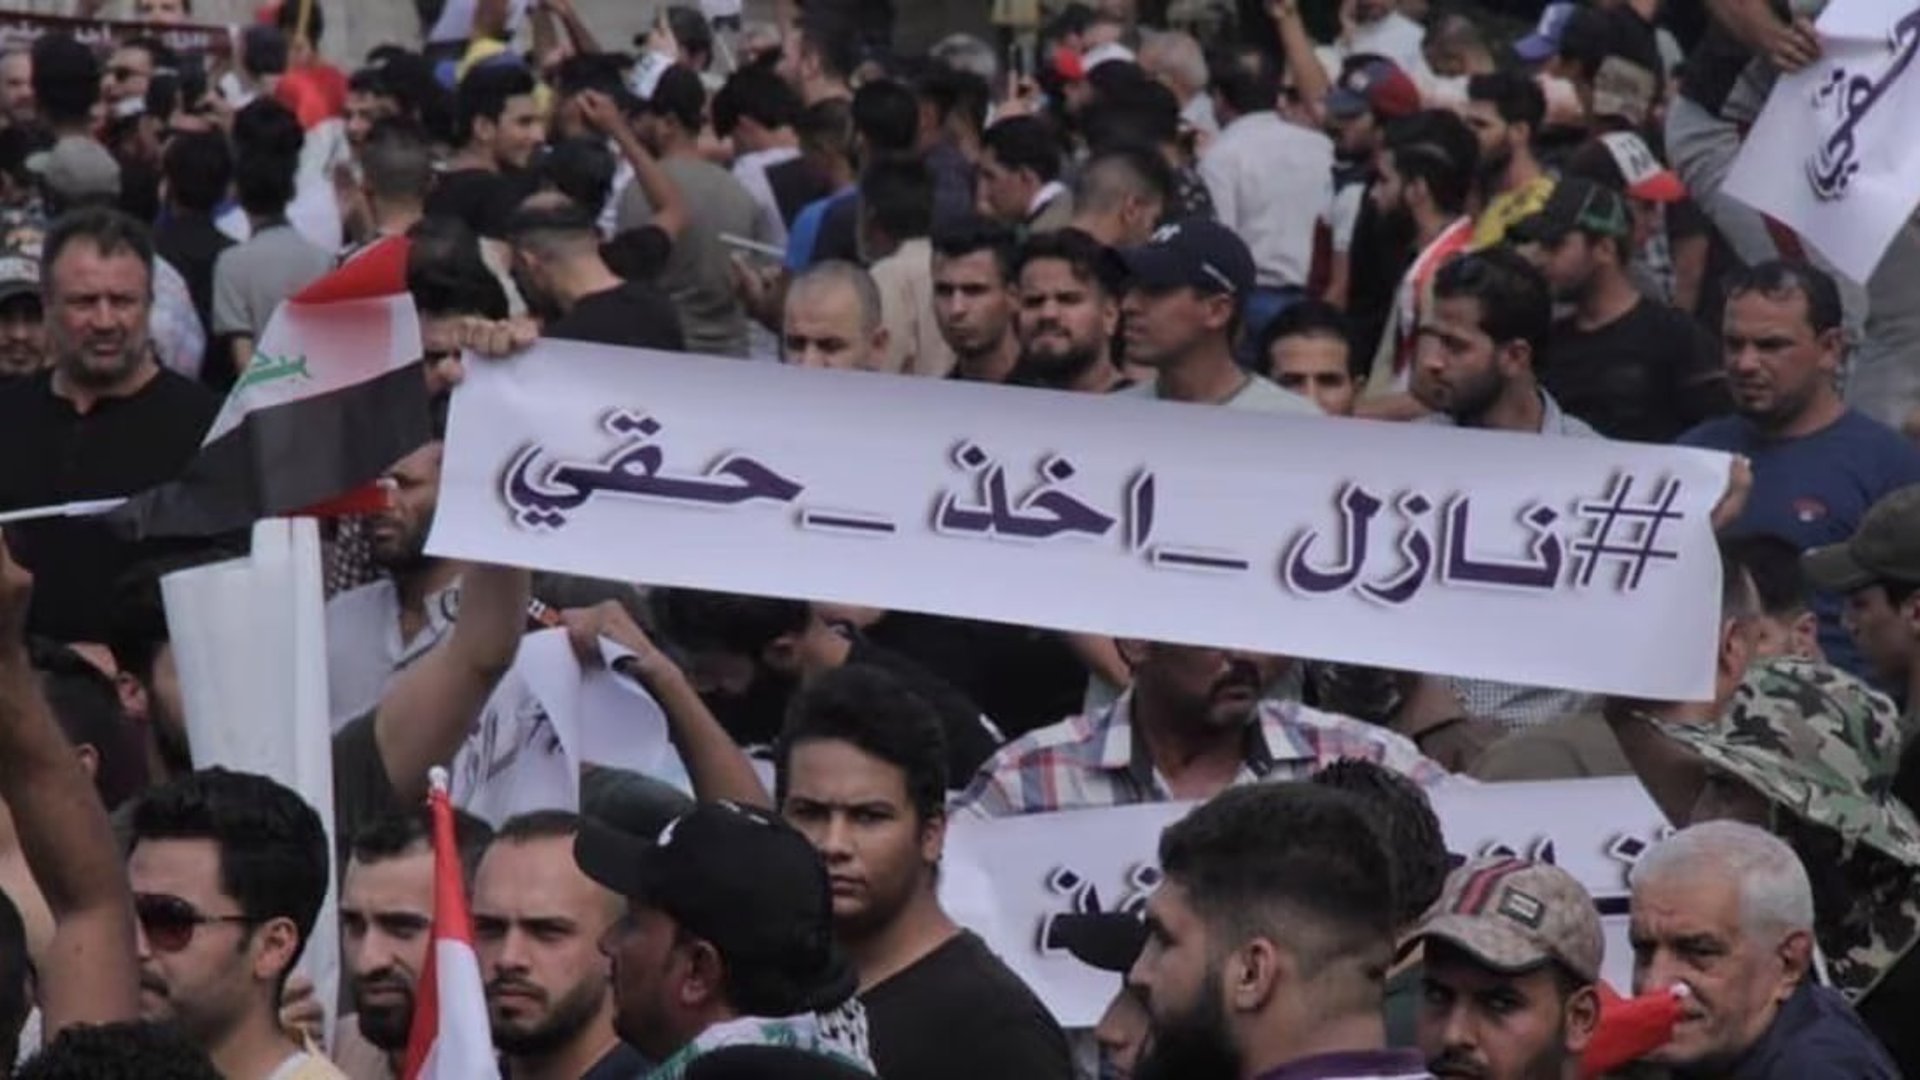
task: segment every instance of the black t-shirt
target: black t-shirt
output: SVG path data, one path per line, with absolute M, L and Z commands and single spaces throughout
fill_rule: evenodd
M 1542 372 L 1542 382 L 1565 411 L 1589 423 L 1602 434 L 1612 438 L 1659 443 L 1670 442 L 1701 421 L 1732 410 L 1717 347 L 1695 320 L 1668 306 L 1643 298 L 1625 315 L 1593 331 L 1580 331 L 1569 319 L 1556 326 Z
M 424 207 L 426 215 L 432 217 L 449 217 L 462 221 L 479 236 L 498 238 L 504 237 L 506 222 L 525 198 L 534 192 L 536 178 L 528 171 L 509 173 L 475 169 L 460 169 L 440 175 L 428 196 Z
M 132 495 L 177 477 L 196 452 L 220 405 L 207 388 L 162 368 L 144 387 L 130 397 L 102 399 L 84 416 L 52 391 L 50 371 L 0 388 L 0 510 Z M 180 549 L 180 543 L 134 543 L 121 539 L 99 518 L 54 518 L 8 526 L 7 539 L 15 555 L 36 577 L 28 629 L 58 641 L 105 641 L 117 581 L 135 562 Z
M 211 313 L 214 264 L 220 254 L 236 242 L 220 232 L 208 216 L 201 214 L 180 214 L 156 227 L 153 236 L 155 251 L 180 274 L 186 284 L 194 307 L 203 327 L 212 327 Z M 231 370 L 231 364 L 203 365 L 203 380 L 211 370 Z M 209 335 L 207 356 L 211 357 L 215 348 L 222 347 Z
M 602 258 L 615 273 L 629 281 L 655 283 L 665 267 L 673 251 L 673 239 L 661 228 L 651 223 L 622 231 L 600 247 Z
M 649 283 L 629 281 L 620 286 L 584 297 L 564 316 L 546 327 L 544 337 L 619 346 L 684 352 L 685 342 L 678 316 L 667 296 Z
M 1718 114 L 1747 66 L 1755 55 L 1716 19 L 1710 22 L 1702 39 L 1688 54 L 1680 81 L 1681 93 L 1711 113 Z M 1787 9 L 1782 0 L 1769 0 L 1769 7 L 1781 18 L 1787 18 Z
M 1034 628 L 911 612 L 891 612 L 864 631 L 870 640 L 913 659 L 977 701 L 1007 739 L 1080 713 L 1089 677 L 1086 669 L 1058 633 Z
M 951 788 L 963 787 L 998 747 L 998 742 L 984 722 L 981 708 L 955 687 L 910 658 L 856 636 L 846 660 L 847 665 L 862 664 L 885 670 L 931 706 L 940 717 L 947 743 L 948 783 Z
M 1030 989 L 971 931 L 962 931 L 923 958 L 861 995 L 867 1013 L 871 1056 L 878 1076 L 906 1080 L 979 1080 L 1004 1077 L 1025 1080 L 1066 1080 L 1074 1075 L 1069 1048 L 1061 1029 Z

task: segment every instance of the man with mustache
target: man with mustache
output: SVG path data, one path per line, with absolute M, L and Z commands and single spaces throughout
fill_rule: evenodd
M 1437 1077 L 1477 1080 L 1576 1080 L 1580 1056 L 1598 1023 L 1600 1005 L 1596 987 L 1605 944 L 1593 898 L 1570 874 L 1550 864 L 1493 856 L 1457 868 L 1409 946 L 1424 945 L 1424 998 L 1417 1015 L 1418 1041 L 1429 1068 Z
M 1430 786 L 1447 774 L 1404 737 L 1380 727 L 1286 701 L 1263 699 L 1263 691 L 1283 670 L 1280 658 L 1233 650 L 1121 640 L 1117 647 L 1132 673 L 1131 687 L 1107 708 L 1034 731 L 1007 745 L 984 765 L 955 806 L 988 817 L 1067 809 L 1208 798 L 1234 785 L 1305 778 L 1341 758 L 1364 758 Z
M 1019 251 L 1015 285 L 1018 307 L 1014 328 L 1018 337 L 1020 357 L 1009 382 L 1089 393 L 1108 393 L 1132 384 L 1116 362 L 1111 349 L 1119 320 L 1118 300 L 1104 247 L 1078 230 L 1059 230 L 1030 236 Z
M 573 848 L 580 818 L 565 811 L 537 811 L 505 821 L 480 863 L 473 886 L 474 942 L 485 982 L 494 1043 L 501 1053 L 502 1074 L 518 1080 L 620 1080 L 646 1074 L 649 1064 L 616 1036 L 608 959 L 599 949 L 600 939 L 624 914 L 620 898 L 585 875 L 574 861 Z
M 1832 277 L 1807 264 L 1773 260 L 1732 274 L 1724 285 L 1726 304 L 1722 319 L 1723 356 L 1737 414 L 1706 421 L 1678 438 L 1680 443 L 1744 455 L 1752 462 L 1753 486 L 1743 513 L 1729 526 L 1732 533 L 1775 533 L 1804 550 L 1847 541 L 1872 505 L 1893 490 L 1920 481 L 1920 452 L 1909 439 L 1844 403 L 1837 381 L 1847 356 L 1840 295 Z M 1816 593 L 1813 607 L 1820 620 L 1820 647 L 1835 665 L 1869 678 L 1866 662 L 1842 625 L 1843 595 L 1825 590 Z
M 341 955 L 354 1014 L 339 1023 L 332 1058 L 351 1080 L 392 1080 L 400 1075 L 419 985 L 430 949 L 434 882 L 430 819 L 425 807 L 375 820 L 353 838 L 340 892 Z M 492 833 L 483 821 L 456 810 L 456 835 L 469 891 L 473 870 Z

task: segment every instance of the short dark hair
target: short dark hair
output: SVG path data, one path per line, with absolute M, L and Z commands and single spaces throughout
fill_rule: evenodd
M 1288 944 L 1297 954 L 1306 978 L 1338 958 L 1359 958 L 1384 972 L 1396 926 L 1390 862 L 1358 795 L 1304 781 L 1231 786 L 1162 832 L 1158 856 L 1165 877 L 1181 885 L 1195 910 L 1214 932 L 1227 936 L 1232 947 L 1260 935 Z
M 492 839 L 497 843 L 524 842 L 536 840 L 552 840 L 570 838 L 579 832 L 583 818 L 576 812 L 558 809 L 542 809 L 516 815 L 503 823 Z
M 1742 295 L 1756 293 L 1777 301 L 1797 292 L 1805 298 L 1810 325 L 1816 334 L 1839 329 L 1843 321 L 1843 309 L 1837 285 L 1829 274 L 1807 261 L 1776 259 L 1733 269 L 1723 279 L 1723 294 L 1728 303 Z
M 848 79 L 859 65 L 861 58 L 860 32 L 850 15 L 833 5 L 816 3 L 808 6 L 802 11 L 795 28 L 803 48 L 812 53 L 828 76 L 842 80 Z
M 1811 592 L 1803 570 L 1800 546 L 1774 533 L 1756 532 L 1724 538 L 1721 552 L 1746 571 L 1757 592 L 1763 612 L 1772 617 L 1795 616 L 1809 609 Z
M 901 240 L 927 236 L 932 224 L 933 177 L 924 162 L 913 158 L 898 158 L 878 161 L 868 166 L 860 178 L 859 197 L 862 211 L 892 239 Z
M 299 941 L 287 971 L 296 963 L 310 936 L 328 888 L 329 858 L 326 834 L 317 812 L 298 794 L 268 777 L 216 767 L 187 774 L 149 791 L 136 803 L 132 816 L 130 849 L 143 841 L 212 840 L 219 849 L 221 890 L 233 898 L 243 914 L 256 923 L 285 917 L 295 925 Z
M 1145 80 L 1125 83 L 1084 109 L 1080 118 L 1080 126 L 1090 152 L 1097 155 L 1112 147 L 1134 145 L 1157 147 L 1172 143 L 1178 138 L 1180 106 L 1172 91 L 1159 82 Z
M 235 114 L 232 136 L 235 149 L 235 190 L 240 204 L 250 215 L 266 216 L 282 214 L 294 197 L 304 133 L 299 120 L 288 108 L 272 98 L 259 97 Z
M 161 69 L 170 69 L 177 68 L 179 64 L 179 56 L 175 51 L 160 40 L 152 36 L 138 35 L 121 40 L 114 45 L 118 49 L 135 49 L 146 53 L 156 73 Z
M 14 1071 L 15 1080 L 99 1080 L 104 1077 L 139 1077 L 143 1080 L 222 1080 L 206 1051 L 172 1025 L 143 1019 L 104 1024 L 76 1024 L 63 1028 L 45 1047 Z
M 1173 205 L 1176 181 L 1172 169 L 1158 150 L 1150 146 L 1137 144 L 1110 144 L 1090 157 L 1080 171 L 1074 186 L 1075 208 L 1099 210 L 1098 203 L 1111 192 L 1113 181 L 1104 179 L 1111 173 L 1118 173 L 1118 187 L 1131 188 L 1159 201 L 1163 207 Z
M 535 82 L 531 73 L 516 64 L 481 64 L 474 67 L 460 80 L 455 93 L 455 133 L 457 143 L 464 145 L 472 140 L 474 121 L 484 118 L 498 122 L 511 98 L 535 95 Z
M 1227 51 L 1215 51 L 1208 59 L 1210 89 L 1237 114 L 1249 114 L 1276 109 L 1281 86 L 1281 72 L 1277 58 L 1262 48 L 1235 48 Z
M 849 161 L 854 159 L 854 127 L 850 104 L 847 100 L 836 98 L 818 102 L 805 108 L 796 119 L 795 130 L 803 153 L 823 154 Z
M 963 218 L 944 224 L 933 232 L 932 243 L 934 252 L 944 259 L 959 259 L 976 253 L 985 252 L 991 255 L 1004 284 L 1013 280 L 1017 247 L 1014 232 L 1001 223 L 970 214 Z
M 1441 210 L 1453 214 L 1464 212 L 1471 194 L 1478 165 L 1478 142 L 1473 132 L 1458 115 L 1449 110 L 1427 110 L 1390 123 L 1385 138 L 1387 151 L 1404 182 L 1422 181 Z
M 256 76 L 285 73 L 288 67 L 289 47 L 286 33 L 276 25 L 248 25 L 242 30 L 240 57 L 241 68 Z
M 750 119 L 768 130 L 791 127 L 802 109 L 802 103 L 798 95 L 786 81 L 774 72 L 761 68 L 749 67 L 735 71 L 712 99 L 711 112 L 715 131 L 722 137 L 730 136 L 741 118 Z
M 22 188 L 30 188 L 36 181 L 36 174 L 27 168 L 27 162 L 34 154 L 50 148 L 54 143 L 51 133 L 38 125 L 10 125 L 0 129 L 0 173 Z
M 1435 300 L 1465 298 L 1479 301 L 1480 327 L 1497 344 L 1517 340 L 1529 345 L 1535 365 L 1542 363 L 1552 329 L 1552 295 L 1546 279 L 1533 264 L 1510 248 L 1499 247 L 1463 255 L 1443 264 L 1435 274 L 1432 287 Z
M 1492 104 L 1503 122 L 1510 124 L 1526 124 L 1531 132 L 1538 132 L 1546 114 L 1546 104 L 1543 91 L 1535 79 L 1520 71 L 1509 69 L 1470 76 L 1467 85 L 1468 100 Z
M 881 79 L 861 85 L 852 98 L 852 115 L 855 128 L 864 140 L 871 157 L 913 154 L 918 141 L 918 100 L 905 84 L 889 79 Z
M 89 206 L 70 211 L 55 220 L 43 241 L 41 270 L 43 286 L 51 296 L 52 274 L 56 263 L 68 245 L 77 240 L 85 240 L 103 256 L 131 253 L 151 270 L 154 254 L 151 233 L 144 224 L 116 209 L 98 206 Z
M 703 13 L 697 8 L 675 3 L 663 11 L 671 32 L 678 43 L 684 56 L 691 57 L 697 54 L 712 55 L 714 39 L 712 29 Z
M 1290 305 L 1267 323 L 1260 336 L 1258 353 L 1263 367 L 1267 363 L 1273 346 L 1280 341 L 1291 338 L 1325 338 L 1338 340 L 1348 346 L 1349 372 L 1358 378 L 1372 361 L 1352 346 L 1352 323 L 1338 307 L 1318 298 L 1307 298 Z
M 396 117 L 377 121 L 370 129 L 360 152 L 360 162 L 366 185 L 376 197 L 422 200 L 429 194 L 434 181 L 432 149 L 425 135 L 414 122 Z
M 320 0 L 281 0 L 275 12 L 275 24 L 291 37 L 299 28 L 300 10 L 304 1 L 309 6 L 307 29 L 307 40 L 316 48 L 324 38 L 325 20 Z
M 756 657 L 777 638 L 804 630 L 813 618 L 811 606 L 804 600 L 739 595 L 683 588 L 659 588 L 652 592 L 651 602 L 655 619 L 665 637 L 684 648 L 717 651 Z
M 1394 881 L 1394 921 L 1400 929 L 1416 923 L 1441 894 L 1451 865 L 1440 823 L 1424 790 L 1404 775 L 1365 759 L 1341 758 L 1311 776 L 1311 782 L 1358 795 L 1375 822 L 1383 848 L 1389 857 Z
M 921 821 L 943 817 L 948 783 L 946 741 L 940 718 L 928 702 L 885 669 L 865 664 L 849 664 L 812 679 L 791 702 L 775 750 L 776 801 L 784 801 L 789 781 L 792 751 L 798 744 L 812 740 L 838 740 L 902 770 L 906 794 Z
M 1055 181 L 1062 172 L 1062 144 L 1056 133 L 1046 122 L 1031 116 L 1016 116 L 993 123 L 983 135 L 983 148 L 994 155 L 1001 165 L 1010 170 L 1029 170 L 1043 182 Z
M 669 68 L 661 75 L 652 95 L 644 104 L 644 110 L 652 115 L 672 120 L 689 133 L 697 133 L 701 127 L 701 117 L 707 103 L 707 93 L 697 74 L 687 68 L 676 65 Z
M 942 122 L 956 115 L 965 118 L 974 131 L 985 128 L 992 98 L 992 90 L 986 79 L 975 73 L 958 69 L 944 63 L 935 63 L 915 81 L 915 89 L 921 99 L 931 104 Z
M 425 260 L 408 267 L 407 286 L 421 315 L 439 317 L 475 315 L 495 320 L 508 318 L 510 304 L 503 288 L 494 274 L 478 256 Z
M 552 77 L 554 89 L 561 97 L 570 97 L 589 90 L 597 90 L 615 97 L 627 91 L 617 60 L 606 53 L 576 53 L 561 60 Z
M 218 207 L 232 181 L 234 165 L 227 138 L 212 132 L 182 134 L 170 141 L 163 155 L 162 167 L 172 201 L 187 210 L 209 215 Z
M 385 65 L 375 65 L 357 69 L 349 75 L 347 86 L 349 93 L 356 93 L 371 96 L 398 99 L 399 95 L 388 75 Z
M 46 700 L 69 744 L 94 748 L 97 763 L 92 783 L 104 806 L 111 810 L 146 787 L 146 769 L 115 684 L 99 668 L 64 645 L 36 638 L 29 640 L 31 662 Z
M 553 144 L 537 168 L 542 182 L 589 212 L 597 212 L 611 196 L 618 165 L 604 139 L 583 136 L 561 140 Z
M 66 125 L 86 120 L 100 95 L 102 73 L 99 62 L 92 50 L 66 33 L 55 32 L 44 34 L 34 41 L 31 50 L 31 80 L 37 106 L 44 119 L 51 125 Z
M 1029 234 L 1018 251 L 1015 272 L 1016 277 L 1032 262 L 1051 259 L 1067 263 L 1076 279 L 1096 286 L 1110 297 L 1118 298 L 1122 291 L 1121 275 L 1106 247 L 1081 230 L 1066 228 Z
M 364 864 L 372 864 L 393 860 L 424 849 L 431 852 L 433 843 L 431 810 L 424 805 L 410 810 L 383 814 L 364 824 L 351 840 L 348 853 L 350 860 Z M 479 859 L 495 836 L 491 826 L 477 816 L 456 808 L 453 812 L 455 835 L 464 880 L 469 890 Z

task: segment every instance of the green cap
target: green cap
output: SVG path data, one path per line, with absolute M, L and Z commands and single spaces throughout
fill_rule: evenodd
M 1552 192 L 1539 211 L 1518 223 L 1510 233 L 1515 241 L 1553 243 L 1569 233 L 1577 230 L 1624 239 L 1631 234 L 1632 226 L 1625 199 L 1619 191 L 1585 177 L 1565 176 L 1557 181 Z
M 1888 493 L 1871 507 L 1847 541 L 1809 550 L 1803 557 L 1803 567 L 1809 581 L 1818 589 L 1839 593 L 1852 592 L 1877 582 L 1888 581 L 1920 585 L 1920 485 L 1913 485 Z

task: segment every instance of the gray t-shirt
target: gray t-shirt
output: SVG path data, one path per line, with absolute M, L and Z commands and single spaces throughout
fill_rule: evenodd
M 223 251 L 216 260 L 213 277 L 212 330 L 213 335 L 244 335 L 259 340 L 275 306 L 333 269 L 333 254 L 305 240 L 293 227 L 281 221 L 254 234 L 248 241 Z
M 746 316 L 735 294 L 729 249 L 718 238 L 724 233 L 773 245 L 776 241 L 756 202 L 735 177 L 723 168 L 703 160 L 675 157 L 660 162 L 688 203 L 689 221 L 675 243 L 657 282 L 677 308 L 688 352 L 744 356 L 750 351 Z M 616 224 L 622 232 L 651 222 L 653 210 L 637 183 L 629 186 L 620 198 Z
M 1261 375 L 1251 374 L 1246 382 L 1236 393 L 1220 404 L 1232 408 L 1284 415 L 1322 415 L 1319 409 L 1308 399 L 1285 389 Z M 1158 397 L 1157 390 L 1153 382 L 1141 382 L 1125 387 L 1115 393 L 1138 397 Z

